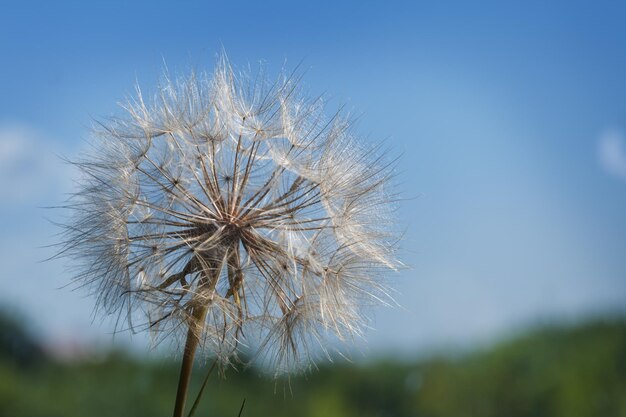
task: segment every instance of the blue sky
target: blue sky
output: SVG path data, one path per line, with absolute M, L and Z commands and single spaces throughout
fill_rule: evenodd
M 149 90 L 166 65 L 172 73 L 186 73 L 191 68 L 211 69 L 222 46 L 236 66 L 266 62 L 270 73 L 302 63 L 305 84 L 312 94 L 327 93 L 333 106 L 345 105 L 361 116 L 356 130 L 369 140 L 383 139 L 402 156 L 397 180 L 406 200 L 399 211 L 399 222 L 406 225 L 405 260 L 413 267 L 395 278 L 401 309 L 376 311 L 375 329 L 366 335 L 371 350 L 413 353 L 442 346 L 467 346 L 496 338 L 538 321 L 576 319 L 592 314 L 623 310 L 626 305 L 626 30 L 626 6 L 617 2 L 400 2 L 388 5 L 381 2 L 272 2 L 215 4 L 182 0 L 165 2 L 3 2 L 0 36 L 0 302 L 20 311 L 49 342 L 62 344 L 69 340 L 108 340 L 108 325 L 90 325 L 91 298 L 60 287 L 69 280 L 60 262 L 38 263 L 52 252 L 42 247 L 55 241 L 55 229 L 43 218 L 56 216 L 37 207 L 58 204 L 71 189 L 73 172 L 59 161 L 56 155 L 76 156 L 88 134 L 92 118 L 119 113 L 116 103 L 132 93 L 136 82 Z

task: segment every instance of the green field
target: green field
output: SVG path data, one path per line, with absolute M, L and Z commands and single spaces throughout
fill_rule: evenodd
M 358 417 L 407 416 L 443 417 L 474 416 L 478 417 L 553 416 L 569 417 L 588 416 L 626 416 L 626 321 L 611 320 L 594 322 L 567 328 L 543 328 L 484 350 L 452 359 L 444 357 L 409 363 L 378 361 L 365 365 L 336 364 L 287 381 L 267 379 L 251 368 L 245 371 L 228 370 L 224 380 L 213 375 L 197 416 L 236 416 L 242 401 L 246 399 L 243 416 L 335 416 Z M 5 320 L 2 324 L 0 343 L 0 417 L 31 417 L 170 416 L 177 380 L 178 364 L 172 361 L 142 362 L 121 354 L 112 354 L 102 360 L 63 364 L 46 357 L 14 323 Z M 196 372 L 192 396 L 202 379 L 202 369 Z

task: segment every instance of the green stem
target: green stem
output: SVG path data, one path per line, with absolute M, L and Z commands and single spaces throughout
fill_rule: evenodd
M 179 379 L 175 405 L 173 417 L 183 417 L 188 390 L 192 372 L 195 354 L 200 340 L 199 337 L 203 329 L 205 317 L 207 312 L 207 307 L 201 305 L 194 307 L 192 315 L 192 319 L 188 329 Z
M 209 378 L 216 366 L 218 361 L 218 358 L 216 358 L 210 368 L 206 375 L 202 385 L 199 391 L 190 411 L 187 417 L 193 417 L 197 408 L 199 404 L 204 390 L 207 384 Z

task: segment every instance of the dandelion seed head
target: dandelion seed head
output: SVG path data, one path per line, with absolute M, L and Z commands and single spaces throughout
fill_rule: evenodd
M 124 317 L 132 330 L 150 330 L 156 342 L 190 328 L 196 333 L 204 350 L 226 363 L 243 350 L 257 349 L 257 357 L 266 359 L 282 371 L 309 364 L 315 351 L 325 347 L 328 336 L 344 341 L 361 335 L 366 323 L 363 307 L 390 302 L 385 276 L 400 265 L 396 258 L 398 236 L 395 225 L 394 194 L 389 184 L 394 170 L 378 147 L 368 148 L 352 135 L 350 122 L 339 114 L 327 118 L 323 99 L 307 100 L 294 76 L 282 75 L 275 81 L 269 81 L 262 70 L 257 74 L 237 73 L 223 57 L 212 75 L 197 72 L 182 78 L 165 77 L 150 100 L 138 87 L 135 96 L 122 105 L 126 115 L 101 123 L 94 133 L 93 148 L 76 164 L 83 175 L 68 205 L 71 216 L 66 226 L 61 254 L 70 258 L 76 283 L 90 289 L 97 298 L 97 306 L 107 313 Z M 202 321 L 193 320 L 201 310 Z

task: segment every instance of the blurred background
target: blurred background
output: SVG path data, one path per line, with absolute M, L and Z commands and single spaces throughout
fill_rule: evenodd
M 339 359 L 307 375 L 271 382 L 258 369 L 230 370 L 223 381 L 213 377 L 199 415 L 236 415 L 243 399 L 248 399 L 243 415 L 360 416 L 626 416 L 626 24 L 626 3 L 616 1 L 434 2 L 210 2 L 156 1 L 59 2 L 3 1 L 0 5 L 0 368 L 0 416 L 163 416 L 171 414 L 176 386 L 178 357 L 166 348 L 146 353 L 149 341 L 145 335 L 113 334 L 113 323 L 92 315 L 93 300 L 71 286 L 62 261 L 42 261 L 54 254 L 56 210 L 43 208 L 64 203 L 76 174 L 60 157 L 75 157 L 85 145 L 93 119 L 121 113 L 117 103 L 133 93 L 136 83 L 150 92 L 166 66 L 173 75 L 196 69 L 211 70 L 222 47 L 236 67 L 266 63 L 269 74 L 301 65 L 307 90 L 330 97 L 329 110 L 344 105 L 360 117 L 356 130 L 369 141 L 385 139 L 394 152 L 401 153 L 397 179 L 404 198 L 397 221 L 406 227 L 403 260 L 412 267 L 393 277 L 399 308 L 372 311 L 372 330 L 352 348 L 351 361 Z

